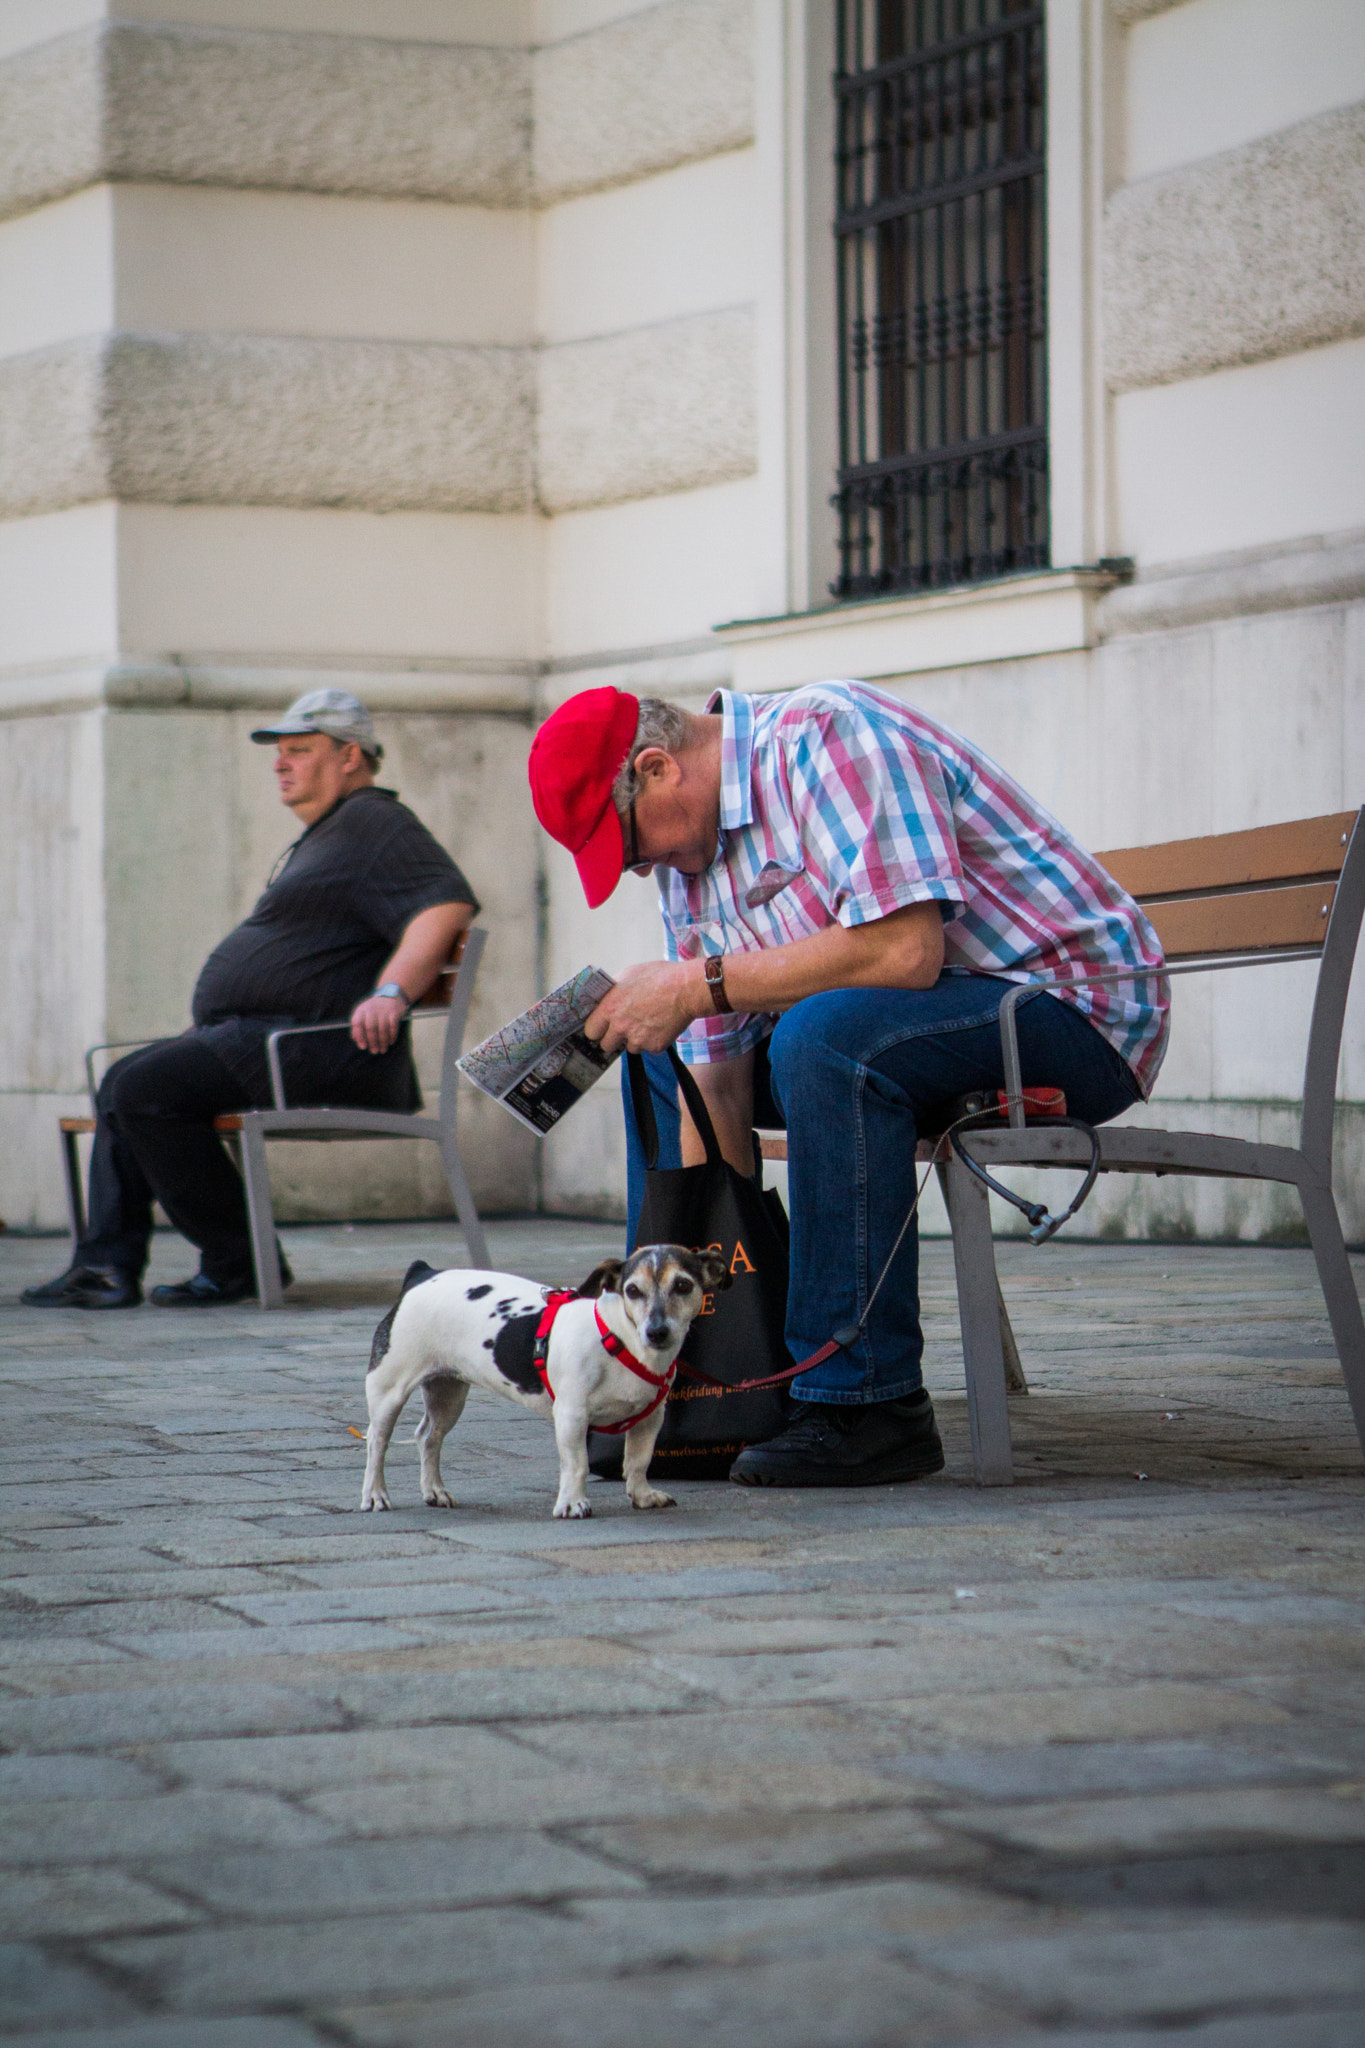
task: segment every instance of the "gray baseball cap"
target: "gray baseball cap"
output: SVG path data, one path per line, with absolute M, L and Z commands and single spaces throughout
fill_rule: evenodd
M 322 733 L 340 742 L 355 741 L 369 755 L 380 759 L 383 751 L 376 739 L 371 714 L 361 700 L 351 692 L 335 688 L 323 688 L 303 694 L 290 705 L 281 719 L 275 723 L 252 731 L 251 739 L 258 744 L 268 744 L 283 736 Z

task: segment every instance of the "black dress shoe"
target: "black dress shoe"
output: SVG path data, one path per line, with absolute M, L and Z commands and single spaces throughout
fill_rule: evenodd
M 779 1436 L 744 1450 L 731 1468 L 730 1479 L 740 1484 L 796 1487 L 876 1485 L 909 1481 L 940 1471 L 946 1463 L 929 1396 L 922 1392 L 902 1399 L 866 1404 L 802 1403 L 794 1421 Z
M 150 1299 L 156 1306 L 202 1308 L 229 1304 L 258 1297 L 254 1272 L 248 1271 L 216 1282 L 201 1272 L 180 1283 L 158 1285 L 151 1290 Z M 279 1255 L 282 1284 L 286 1287 L 292 1284 L 293 1275 L 281 1251 Z
M 22 1290 L 22 1303 L 43 1308 L 76 1308 L 94 1310 L 131 1308 L 140 1304 L 143 1298 L 138 1278 L 118 1268 L 86 1266 L 77 1263 L 48 1283 Z

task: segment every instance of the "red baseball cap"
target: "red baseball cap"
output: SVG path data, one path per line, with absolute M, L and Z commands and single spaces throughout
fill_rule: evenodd
M 540 727 L 531 745 L 528 772 L 535 814 L 546 831 L 574 855 L 589 907 L 596 908 L 609 898 L 622 876 L 625 848 L 620 819 L 611 798 L 612 785 L 629 753 L 639 725 L 639 700 L 608 685 L 580 692 L 561 705 Z

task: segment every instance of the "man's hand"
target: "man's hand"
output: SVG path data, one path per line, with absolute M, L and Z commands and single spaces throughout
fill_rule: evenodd
M 588 1018 L 583 1028 L 586 1037 L 599 1042 L 608 1053 L 623 1049 L 636 1052 L 664 1050 L 693 1021 L 711 1007 L 697 963 L 648 962 L 625 968 L 616 984 Z
M 407 1003 L 397 998 L 372 995 L 356 1007 L 350 1019 L 350 1034 L 356 1046 L 373 1054 L 381 1054 L 390 1049 L 397 1037 L 408 1008 Z
M 452 955 L 458 936 L 472 923 L 474 910 L 467 904 L 435 905 L 417 914 L 405 929 L 397 950 L 378 974 L 379 985 L 394 981 L 420 1003 Z M 350 1034 L 356 1046 L 373 1054 L 385 1053 L 394 1043 L 410 1005 L 397 999 L 371 995 L 357 1006 L 350 1019 Z

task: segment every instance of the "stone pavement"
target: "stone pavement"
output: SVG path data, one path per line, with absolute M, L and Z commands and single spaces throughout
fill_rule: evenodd
M 947 1246 L 926 1247 L 930 1372 L 950 1457 L 943 1477 L 912 1487 L 811 1496 L 692 1484 L 670 1514 L 637 1515 L 605 1484 L 589 1524 L 552 1523 L 555 1460 L 544 1428 L 477 1394 L 446 1450 L 456 1512 L 421 1506 L 411 1445 L 394 1447 L 392 1516 L 360 1517 L 364 1373 L 371 1330 L 411 1255 L 458 1263 L 455 1231 L 422 1225 L 288 1232 L 298 1283 L 284 1312 L 41 1314 L 14 1306 L 18 1287 L 57 1268 L 62 1242 L 0 1238 L 4 1639 L 0 1649 L 0 2029 L 42 2048 L 638 2048 L 868 2048 L 953 2043 L 1145 2048 L 1359 2048 L 1365 2033 L 1362 1469 L 1308 1254 L 1290 1250 L 1002 1245 L 1000 1262 L 1035 1392 L 1013 1405 L 1022 1482 L 1010 1492 L 972 1487 Z M 489 1231 L 499 1261 L 543 1280 L 577 1279 L 614 1241 L 608 1225 L 509 1222 Z M 182 1245 L 158 1239 L 157 1277 L 187 1270 Z

